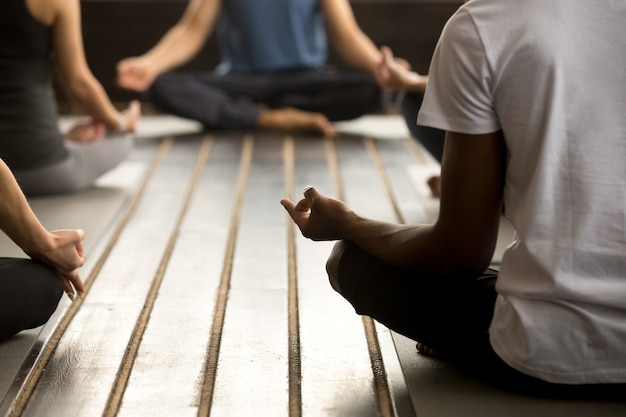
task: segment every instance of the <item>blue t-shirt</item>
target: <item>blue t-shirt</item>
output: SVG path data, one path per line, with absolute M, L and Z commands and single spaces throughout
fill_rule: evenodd
M 278 71 L 320 67 L 325 64 L 327 56 L 327 42 L 322 11 L 318 0 L 223 0 L 222 7 L 217 27 L 217 33 L 221 57 L 221 61 L 217 72 L 224 73 L 230 72 L 241 73 L 265 73 Z

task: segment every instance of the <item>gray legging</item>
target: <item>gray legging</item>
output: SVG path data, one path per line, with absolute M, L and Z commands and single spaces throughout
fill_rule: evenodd
M 11 258 L 0 258 L 0 342 L 24 330 L 37 327 L 45 324 L 56 309 L 63 292 L 63 285 L 61 280 L 52 269 L 38 262 L 29 259 Z
M 115 167 L 127 157 L 134 143 L 133 134 L 108 134 L 103 139 L 90 143 L 65 142 L 69 155 L 62 161 L 48 166 L 27 170 L 15 170 L 14 174 L 24 193 L 28 195 L 38 195 L 74 192 L 92 186 L 96 179 Z

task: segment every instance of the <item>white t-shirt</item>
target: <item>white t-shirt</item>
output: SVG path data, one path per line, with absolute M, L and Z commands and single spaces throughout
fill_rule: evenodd
M 496 288 L 499 294 L 490 331 L 492 347 L 507 364 L 525 373 L 554 383 L 585 383 L 626 382 L 626 29 L 626 0 L 471 0 L 459 9 L 446 26 L 433 57 L 425 99 L 418 123 L 470 135 L 503 130 L 508 156 L 504 195 L 506 214 L 516 229 L 515 239 L 504 254 Z

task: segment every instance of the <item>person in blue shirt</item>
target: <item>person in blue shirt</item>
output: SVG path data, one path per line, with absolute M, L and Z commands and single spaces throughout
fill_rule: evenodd
M 348 120 L 379 109 L 382 103 L 382 94 L 376 79 L 376 67 L 382 58 L 381 53 L 371 40 L 359 27 L 348 0 L 191 0 L 179 22 L 169 30 L 155 46 L 141 56 L 124 59 L 118 63 L 117 83 L 123 88 L 145 93 L 146 98 L 163 111 L 201 122 L 205 127 L 215 129 L 238 129 L 261 128 L 285 130 L 313 130 L 328 136 L 335 134 L 331 121 Z M 199 74 L 171 71 L 194 58 L 214 29 L 218 40 L 221 62 L 214 70 Z M 329 44 L 350 70 L 340 70 L 327 65 Z

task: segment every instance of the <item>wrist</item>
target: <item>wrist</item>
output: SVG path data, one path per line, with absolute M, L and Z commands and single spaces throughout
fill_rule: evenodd
M 351 210 L 349 210 L 336 222 L 338 238 L 341 239 L 354 240 L 359 230 L 359 225 L 363 218 L 355 212 Z
M 53 236 L 41 226 L 36 230 L 27 236 L 26 240 L 20 245 L 23 251 L 33 259 L 41 259 L 43 254 L 52 251 L 55 247 Z

